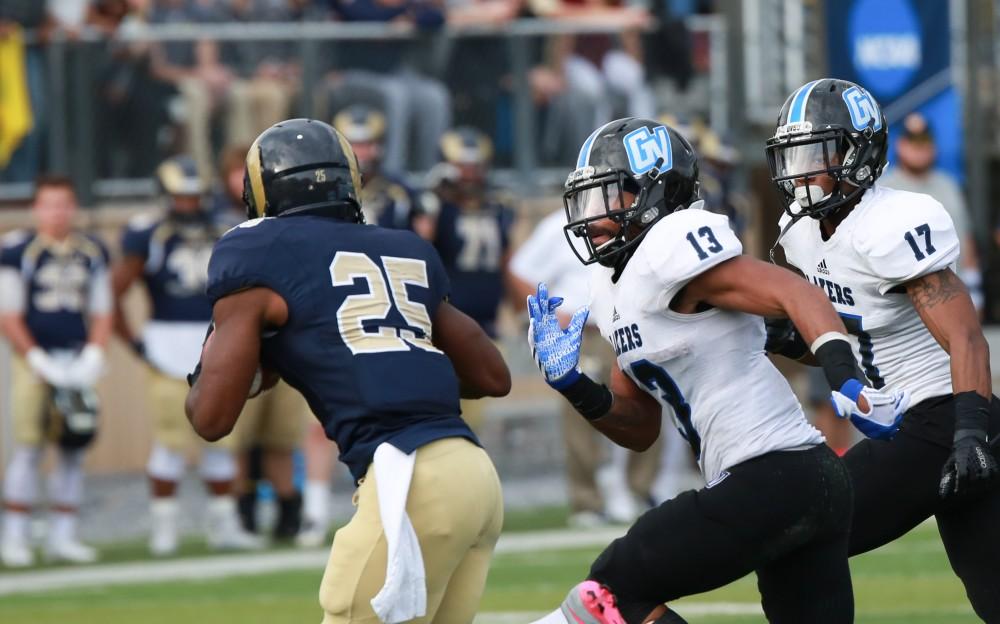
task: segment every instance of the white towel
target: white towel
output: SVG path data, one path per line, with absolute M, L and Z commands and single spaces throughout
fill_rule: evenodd
M 387 564 L 385 585 L 371 601 L 372 606 L 379 619 L 386 624 L 405 622 L 425 615 L 427 598 L 425 571 L 419 543 L 414 529 L 406 510 L 407 498 L 415 463 L 415 452 L 407 455 L 387 442 L 377 446 L 374 456 L 375 475 L 380 516 L 387 543 Z

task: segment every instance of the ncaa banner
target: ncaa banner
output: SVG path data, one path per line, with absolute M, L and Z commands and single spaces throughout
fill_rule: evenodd
M 902 118 L 910 112 L 919 111 L 929 120 L 938 151 L 937 166 L 949 172 L 961 181 L 964 177 L 962 154 L 961 102 L 952 80 L 949 2 L 938 0 L 840 0 L 826 3 L 828 62 L 831 77 L 857 82 L 875 96 L 886 115 L 890 126 L 890 167 L 894 160 L 895 138 L 900 135 Z

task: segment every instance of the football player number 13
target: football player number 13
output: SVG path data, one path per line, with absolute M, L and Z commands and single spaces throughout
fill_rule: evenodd
M 704 260 L 708 258 L 710 253 L 714 254 L 723 250 L 723 247 L 715 236 L 710 227 L 704 226 L 697 230 L 697 238 L 694 232 L 689 232 L 686 237 L 698 255 L 699 260 Z M 706 248 L 701 246 L 707 243 Z M 701 244 L 698 240 L 701 239 Z
M 659 392 L 661 397 L 673 410 L 679 425 L 679 431 L 691 446 L 696 458 L 700 458 L 700 437 L 692 423 L 691 407 L 687 402 L 676 384 L 665 369 L 645 359 L 633 362 L 630 366 L 633 376 L 648 392 L 653 393 Z
M 413 348 L 440 353 L 431 342 L 431 321 L 425 305 L 409 299 L 406 288 L 408 283 L 425 289 L 429 285 L 425 262 L 417 259 L 386 256 L 380 258 L 388 284 L 379 265 L 370 257 L 362 253 L 341 251 L 336 254 L 329 268 L 333 286 L 352 286 L 357 278 L 367 281 L 368 293 L 348 295 L 338 309 L 337 314 L 339 330 L 344 343 L 354 354 L 407 351 Z M 408 328 L 389 326 L 387 319 L 394 307 L 405 321 Z M 366 331 L 365 321 L 372 321 L 373 331 Z

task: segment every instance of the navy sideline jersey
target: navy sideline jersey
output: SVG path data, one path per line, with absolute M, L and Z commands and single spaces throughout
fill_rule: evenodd
M 208 215 L 203 219 L 179 219 L 168 214 L 158 216 L 142 215 L 133 219 L 124 231 L 121 243 L 123 254 L 141 257 L 145 262 L 143 277 L 152 301 L 152 320 L 170 322 L 191 322 L 208 321 L 211 317 L 211 304 L 205 293 L 208 263 L 213 245 L 224 229 L 209 221 Z
M 87 340 L 90 298 L 95 274 L 106 274 L 109 257 L 106 247 L 94 237 L 75 231 L 64 241 L 56 242 L 39 235 L 35 231 L 13 232 L 4 239 L 4 246 L 0 248 L 0 266 L 16 270 L 26 287 L 25 297 L 24 320 L 32 336 L 41 348 L 47 351 L 54 349 L 76 350 L 83 347 Z
M 498 309 L 504 295 L 503 259 L 510 247 L 510 231 L 514 218 L 514 211 L 506 205 L 490 200 L 479 210 L 464 210 L 450 202 L 442 202 L 437 220 L 437 229 L 434 243 L 447 270 L 452 286 L 451 303 L 478 322 L 491 337 L 496 337 L 495 323 Z
M 251 220 L 229 231 L 215 246 L 209 268 L 208 294 L 212 301 L 248 287 L 266 287 L 280 294 L 289 306 L 287 325 L 262 340 L 261 360 L 276 369 L 284 380 L 302 393 L 322 423 L 327 436 L 338 444 L 341 458 L 357 481 L 364 475 L 378 445 L 387 441 L 407 454 L 435 440 L 448 437 L 462 437 L 479 442 L 460 416 L 458 379 L 448 357 L 431 345 L 431 320 L 448 292 L 448 278 L 434 249 L 412 232 L 355 224 L 313 214 Z
M 365 181 L 361 194 L 363 209 L 367 223 L 388 228 L 401 229 L 411 229 L 413 217 L 420 209 L 418 195 L 399 176 L 383 173 Z

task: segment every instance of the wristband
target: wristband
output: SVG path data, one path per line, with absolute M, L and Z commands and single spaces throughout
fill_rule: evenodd
M 833 337 L 831 332 L 822 336 L 813 343 L 815 345 L 823 339 L 827 339 L 814 350 L 816 358 L 823 370 L 831 389 L 839 392 L 846 382 L 853 379 L 858 380 L 865 380 L 863 373 L 859 370 L 850 344 L 842 334 L 837 334 Z
M 955 426 L 954 441 L 972 436 L 982 439 L 986 439 L 989 425 L 990 407 L 990 400 L 985 398 L 973 391 L 966 391 L 955 394 Z
M 602 417 L 610 411 L 613 401 L 613 394 L 605 385 L 596 383 L 585 374 L 581 374 L 574 382 L 559 390 L 582 416 L 589 421 Z

